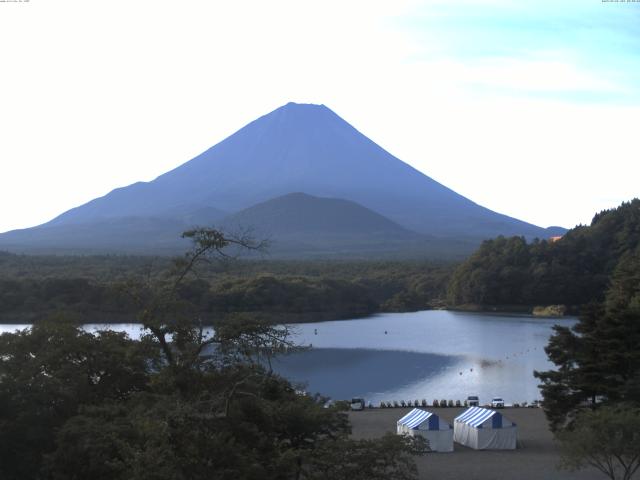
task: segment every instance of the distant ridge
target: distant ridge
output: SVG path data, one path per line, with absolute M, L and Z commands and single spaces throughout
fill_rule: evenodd
M 251 226 L 258 234 L 273 235 L 281 237 L 311 237 L 326 236 L 342 237 L 371 235 L 386 239 L 409 238 L 414 239 L 419 236 L 379 214 L 348 200 L 316 197 L 299 192 L 278 197 L 245 209 L 222 220 L 222 225 L 231 228 L 235 226 Z
M 245 209 L 222 220 L 220 226 L 227 232 L 245 232 L 248 228 L 254 237 L 269 240 L 271 252 L 277 256 L 317 256 L 330 252 L 353 256 L 390 255 L 412 249 L 426 248 L 428 238 L 410 231 L 390 220 L 354 202 L 348 200 L 317 197 L 298 192 L 274 198 Z M 450 253 L 461 254 L 460 248 Z
M 110 231 L 118 224 L 119 249 L 126 248 L 127 241 L 144 241 L 144 234 L 151 249 L 161 237 L 173 235 L 173 230 L 161 226 L 163 221 L 177 226 L 201 223 L 203 212 L 210 212 L 204 219 L 218 221 L 225 212 L 236 213 L 272 199 L 295 192 L 302 192 L 315 197 L 340 199 L 356 203 L 405 229 L 434 237 L 476 242 L 499 235 L 522 235 L 529 238 L 552 236 L 545 229 L 486 209 L 449 189 L 396 158 L 367 138 L 325 106 L 289 103 L 256 120 L 192 160 L 150 182 L 140 182 L 121 188 L 64 213 L 41 227 L 0 235 L 0 247 L 18 245 L 24 249 L 54 247 L 51 236 L 55 232 L 55 248 L 94 248 L 96 244 L 82 245 L 82 237 L 91 242 L 93 237 L 79 235 L 78 230 L 91 230 L 109 248 Z M 155 232 L 141 233 L 129 219 L 144 219 L 157 225 Z M 106 236 L 99 233 L 107 228 Z

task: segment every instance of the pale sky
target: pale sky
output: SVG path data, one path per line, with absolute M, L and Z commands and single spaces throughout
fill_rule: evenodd
M 392 154 L 461 194 L 488 208 L 543 226 L 589 223 L 594 213 L 640 195 L 640 2 L 625 3 L 599 0 L 436 0 L 426 1 L 324 0 L 320 1 L 94 0 L 0 0 L 0 231 L 40 224 L 68 209 L 136 181 L 148 181 L 195 156 L 254 119 L 290 101 L 325 104 Z

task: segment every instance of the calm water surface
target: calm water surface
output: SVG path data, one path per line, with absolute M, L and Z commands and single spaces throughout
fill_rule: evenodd
M 482 314 L 433 310 L 413 313 L 383 314 L 364 319 L 295 325 L 296 337 L 300 343 L 312 344 L 313 350 L 283 357 L 275 365 L 277 370 L 288 378 L 307 383 L 306 389 L 311 392 L 319 392 L 337 399 L 362 396 L 375 404 L 382 400 L 463 399 L 470 395 L 479 395 L 481 402 L 488 402 L 494 396 L 502 396 L 507 403 L 529 401 L 540 398 L 537 381 L 533 376 L 533 371 L 551 369 L 544 350 L 555 324 L 570 326 L 576 322 L 576 318 L 546 319 L 531 316 Z
M 543 351 L 555 324 L 570 326 L 576 322 L 575 318 L 545 319 L 529 316 L 484 314 L 432 310 L 420 312 L 376 315 L 368 318 L 293 325 L 294 338 L 299 344 L 313 345 L 311 350 L 280 357 L 273 364 L 275 370 L 295 382 L 304 383 L 307 391 L 318 392 L 336 399 L 363 397 L 375 404 L 382 400 L 463 399 L 470 395 L 479 395 L 481 402 L 487 402 L 494 396 L 502 396 L 507 403 L 529 401 L 540 397 L 533 371 L 552 368 Z M 128 332 L 131 337 L 139 338 L 140 324 L 116 324 L 107 327 L 115 330 Z M 11 331 L 26 325 L 1 325 L 0 332 Z M 91 331 L 106 327 L 102 325 L 93 324 L 84 326 Z

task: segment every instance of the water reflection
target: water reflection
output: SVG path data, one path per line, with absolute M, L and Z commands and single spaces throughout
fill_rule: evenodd
M 411 313 L 378 315 L 365 319 L 296 325 L 295 332 L 297 342 L 313 345 L 313 350 L 285 358 L 276 369 L 284 375 L 295 380 L 307 380 L 309 392 L 319 391 L 334 398 L 348 398 L 352 396 L 362 396 L 376 403 L 382 400 L 463 399 L 470 395 L 479 395 L 482 402 L 488 402 L 492 396 L 503 396 L 508 403 L 530 401 L 540 397 L 533 371 L 552 368 L 544 351 L 554 324 L 573 325 L 575 318 L 545 319 L 522 315 L 500 315 L 442 311 L 425 311 Z
M 345 399 L 354 396 L 363 396 L 369 400 L 389 399 L 390 392 L 398 391 L 412 384 L 417 378 L 436 377 L 452 367 L 457 362 L 455 357 L 423 353 L 361 349 L 319 348 L 278 357 L 272 364 L 275 370 L 293 381 L 305 384 L 305 389 L 311 393 L 320 393 L 338 399 Z

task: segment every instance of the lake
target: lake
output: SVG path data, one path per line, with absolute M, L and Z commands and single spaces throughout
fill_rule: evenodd
M 297 343 L 313 346 L 310 350 L 279 357 L 273 362 L 274 369 L 294 382 L 304 383 L 303 389 L 311 393 L 319 392 L 334 399 L 362 397 L 376 405 L 381 401 L 405 400 L 464 399 L 469 395 L 478 395 L 483 403 L 495 396 L 502 396 L 507 403 L 529 401 L 540 398 L 537 381 L 533 376 L 533 371 L 551 369 L 544 350 L 555 324 L 570 326 L 576 322 L 575 318 L 550 319 L 521 315 L 491 314 L 432 310 L 410 313 L 379 314 L 367 318 L 291 325 Z M 141 327 L 136 324 L 116 324 L 107 327 L 115 330 L 128 332 L 133 339 L 139 337 Z M 26 325 L 0 325 L 0 332 L 11 331 Z M 85 326 L 89 330 L 97 330 L 106 326 L 93 324 Z
M 544 351 L 554 324 L 570 326 L 576 323 L 576 318 L 551 319 L 521 315 L 506 315 L 431 310 L 423 312 L 382 314 L 363 319 L 294 325 L 298 342 L 314 346 L 312 350 L 280 358 L 273 367 L 289 379 L 307 382 L 306 391 L 319 392 L 337 399 L 363 397 L 376 405 L 381 401 L 405 400 L 464 399 L 469 395 L 478 395 L 482 403 L 501 395 L 507 403 L 529 401 L 541 398 L 533 371 L 553 368 Z

